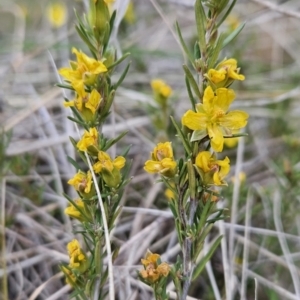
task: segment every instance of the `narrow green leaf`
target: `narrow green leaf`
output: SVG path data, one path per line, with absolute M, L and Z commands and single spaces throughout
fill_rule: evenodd
M 195 42 L 194 49 L 194 56 L 196 60 L 200 59 L 201 57 L 201 52 L 199 47 L 199 43 L 197 42 Z
M 196 267 L 193 273 L 192 280 L 192 281 L 196 279 L 200 274 L 204 268 L 206 264 L 210 259 L 219 245 L 223 236 L 221 236 L 223 235 L 219 236 L 211 247 L 208 253 L 202 258 L 200 262 Z
M 183 133 L 176 122 L 172 116 L 170 117 L 173 124 L 176 130 L 178 135 L 182 142 L 187 153 L 191 153 L 191 148 Z
M 84 123 L 84 122 L 74 118 L 70 116 L 67 117 L 67 118 L 72 121 L 84 127 L 87 125 Z
M 121 63 L 123 61 L 131 54 L 129 53 L 125 53 L 123 56 L 114 63 L 108 67 L 108 70 L 110 70 Z
M 78 163 L 72 158 L 68 156 L 67 158 L 68 162 L 69 162 L 74 166 L 77 171 L 81 168 L 80 167 Z
M 197 230 L 200 231 L 204 226 L 207 219 L 207 217 L 209 214 L 209 212 L 212 206 L 212 203 L 209 199 L 205 204 L 201 213 L 200 221 L 199 222 L 197 226 Z
M 222 17 L 221 20 L 217 23 L 216 28 L 219 28 L 222 23 L 223 23 L 230 13 L 235 5 L 237 0 L 233 0 L 233 1 L 230 6 L 226 12 Z
M 70 90 L 74 91 L 74 89 L 71 85 L 65 84 L 56 83 L 55 85 L 61 88 L 69 89 Z
M 110 33 L 109 34 L 111 35 L 113 29 L 116 16 L 116 10 L 114 10 L 111 16 L 109 24 L 110 26 Z
M 125 78 L 127 74 L 130 67 L 130 61 L 120 77 L 117 83 L 113 85 L 113 89 L 116 90 L 121 84 Z
M 90 50 L 92 54 L 95 59 L 98 57 L 96 55 L 97 51 L 97 50 L 94 45 L 93 46 L 89 39 L 89 38 L 86 34 L 84 30 L 81 30 L 79 26 L 76 25 L 75 28 L 77 32 L 81 38 L 83 40 Z
M 210 57 L 208 65 L 208 69 L 210 69 L 214 67 L 216 63 L 218 58 L 223 45 L 223 43 L 225 39 L 225 35 L 223 32 L 219 37 L 215 46 Z
M 70 108 L 73 114 L 76 118 L 73 119 L 76 119 L 78 122 L 85 123 L 82 117 L 76 108 L 71 106 Z M 66 98 L 64 98 L 66 102 L 68 102 L 70 101 Z M 83 127 L 86 129 L 88 129 L 86 125 Z
M 101 113 L 101 119 L 99 120 L 104 121 L 107 116 L 109 113 L 109 111 L 113 102 L 115 94 L 115 90 L 113 89 L 112 89 L 108 96 L 107 100 L 103 109 Z
M 194 58 L 192 54 L 189 50 L 182 36 L 182 35 L 178 22 L 176 22 L 176 27 L 177 33 L 179 37 L 180 42 L 183 49 L 188 58 L 192 65 L 193 63 L 194 65 Z
M 191 87 L 199 100 L 201 99 L 201 95 L 198 85 L 193 76 L 191 72 L 187 66 L 185 65 L 183 65 L 183 68 L 185 72 L 187 78 L 189 82 Z
M 187 76 L 185 76 L 185 81 L 187 89 L 188 95 L 194 111 L 196 110 L 196 103 L 194 97 L 192 93 L 190 84 L 187 78 Z
M 218 10 L 220 14 L 224 8 L 228 5 L 229 0 L 221 0 L 218 6 Z
M 195 12 L 196 24 L 199 42 L 199 44 L 201 52 L 205 51 L 206 49 L 205 29 L 206 23 L 207 23 L 207 19 L 205 13 L 201 0 L 196 0 L 195 3 Z
M 127 145 L 123 151 L 122 151 L 120 155 L 124 157 L 126 157 L 128 154 L 130 150 L 132 145 L 128 145 L 128 147 Z
M 196 180 L 194 168 L 191 160 L 189 159 L 187 162 L 188 176 L 189 188 L 190 192 L 190 196 L 193 201 L 195 201 L 196 187 Z
M 195 241 L 195 244 L 194 259 L 197 259 L 198 256 L 201 251 L 202 251 L 204 242 L 205 239 L 213 227 L 214 226 L 213 224 L 209 224 L 209 225 L 205 227 L 203 231 L 201 233 L 199 237 L 197 237 L 197 241 Z
M 242 24 L 237 28 L 224 40 L 222 48 L 223 48 L 231 42 L 241 31 L 243 29 L 245 25 L 245 23 Z
M 104 54 L 109 44 L 109 42 L 111 30 L 110 26 L 108 22 L 106 22 L 105 29 L 104 28 L 103 43 L 103 52 Z
M 127 131 L 125 131 L 123 132 L 116 137 L 116 138 L 108 140 L 105 146 L 102 150 L 105 151 L 111 147 L 111 146 L 115 144 L 121 139 L 129 132 Z
M 248 136 L 248 133 L 236 133 L 238 134 L 233 134 L 230 136 L 224 136 L 224 138 L 235 138 Z

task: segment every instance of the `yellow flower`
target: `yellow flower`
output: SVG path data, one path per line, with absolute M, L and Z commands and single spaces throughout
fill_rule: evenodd
M 98 132 L 96 128 L 94 127 L 92 128 L 90 128 L 89 131 L 85 131 L 83 137 L 79 140 L 77 144 L 77 148 L 81 151 L 87 151 L 89 147 L 93 146 L 97 148 L 98 146 Z
M 140 273 L 141 277 L 151 284 L 152 284 L 159 280 L 162 276 L 167 277 L 170 271 L 170 265 L 164 262 L 162 263 L 158 263 L 158 260 L 160 260 L 160 255 L 153 253 L 152 253 L 148 250 L 146 254 L 146 255 L 145 259 L 141 259 L 141 261 L 144 267 L 144 270 L 141 270 Z
M 172 145 L 171 147 L 171 142 L 166 142 L 164 143 L 158 143 L 151 154 L 151 160 L 149 160 L 145 162 L 144 170 L 149 173 L 159 173 L 167 177 L 172 177 L 176 174 L 177 166 L 176 161 L 174 161 L 173 152 Z
M 77 269 L 81 272 L 87 271 L 86 270 L 88 266 L 88 263 L 86 255 L 80 247 L 78 240 L 74 239 L 72 241 L 67 244 L 67 248 L 70 259 L 69 267 L 72 269 Z
M 168 98 L 169 98 L 172 93 L 172 90 L 170 86 L 166 84 L 163 80 L 157 79 L 151 81 L 151 86 L 154 93 L 154 98 L 156 102 L 163 106 L 165 106 Z
M 205 151 L 198 153 L 195 163 L 196 165 L 200 170 L 199 170 L 203 180 L 204 184 L 222 185 L 226 185 L 226 182 L 223 180 L 230 170 L 230 161 L 228 157 L 227 158 L 226 156 L 224 160 L 217 160 L 215 156 L 208 151 Z
M 64 211 L 66 215 L 68 215 L 73 218 L 77 219 L 82 222 L 82 221 L 86 221 L 92 218 L 83 200 L 79 199 L 77 199 L 73 202 L 75 202 L 76 206 L 75 206 L 72 204 L 69 205 Z
M 102 100 L 101 96 L 97 90 L 95 89 L 94 88 L 90 94 L 87 93 L 83 90 L 81 94 L 77 94 L 75 99 L 71 101 L 65 102 L 64 101 L 64 106 L 67 107 L 75 107 L 79 111 L 86 121 L 91 121 L 93 120 Z
M 106 152 L 100 151 L 98 153 L 98 162 L 94 164 L 93 168 L 96 173 L 100 173 L 104 169 L 110 172 L 112 172 L 114 168 L 117 168 L 119 170 L 123 168 L 125 164 L 126 161 L 124 157 L 120 156 L 119 156 L 112 161 L 111 157 Z
M 192 137 L 192 141 L 199 140 L 208 135 L 211 141 L 211 145 L 214 151 L 219 152 L 223 150 L 224 139 L 223 135 L 232 135 L 232 130 L 236 130 L 245 127 L 247 123 L 248 115 L 246 112 L 236 110 L 226 113 L 235 96 L 233 89 L 219 88 L 214 92 L 210 86 L 205 89 L 203 102 L 196 105 L 197 112 L 190 110 L 187 111 L 182 118 L 182 124 L 190 129 L 195 131 Z
M 244 172 L 240 172 L 238 175 L 238 179 L 240 182 L 241 183 L 245 182 L 246 178 L 246 173 Z M 232 184 L 233 183 L 237 182 L 236 181 L 236 177 L 235 176 L 231 177 Z
M 162 96 L 167 98 L 168 97 L 171 95 L 172 91 L 171 87 L 164 82 L 165 81 L 158 79 L 156 79 L 151 81 L 151 86 L 155 94 L 156 93 L 162 95 Z
M 212 86 L 218 88 L 222 87 L 226 87 L 229 86 L 232 82 L 234 80 L 239 80 L 243 81 L 245 79 L 245 75 L 239 74 L 240 69 L 237 66 L 237 62 L 236 60 L 231 58 L 232 59 L 225 59 L 216 66 L 216 69 L 210 69 L 207 74 L 206 76 L 210 82 L 214 85 Z
M 98 162 L 96 162 L 93 166 L 94 171 L 97 173 L 101 173 L 103 179 L 108 186 L 113 187 L 117 187 L 121 181 L 121 175 L 120 170 L 125 166 L 125 162 L 126 162 L 125 158 L 121 156 L 119 156 L 113 160 L 111 158 L 106 152 L 100 151 L 98 153 Z
M 68 184 L 74 186 L 75 190 L 76 190 L 82 193 L 89 194 L 91 191 L 92 183 L 93 183 L 92 179 L 92 175 L 90 171 L 89 171 L 86 173 L 79 171 L 75 176 L 68 181 Z
M 67 8 L 63 2 L 55 2 L 49 4 L 46 9 L 46 14 L 49 21 L 53 27 L 57 27 L 58 28 L 65 24 L 67 19 Z
M 102 73 L 107 72 L 107 69 L 103 63 L 87 56 L 87 55 L 73 47 L 72 52 L 77 56 L 77 62 L 71 61 L 70 64 L 70 68 L 60 68 L 59 72 L 66 80 L 66 81 L 70 82 L 72 86 L 81 98 L 85 96 L 85 90 L 84 85 L 91 86 L 95 84 L 98 75 Z
M 226 22 L 227 26 L 228 25 L 230 30 L 232 31 L 236 29 L 240 24 L 241 23 L 239 18 L 235 15 L 232 14 L 228 16 L 225 22 Z

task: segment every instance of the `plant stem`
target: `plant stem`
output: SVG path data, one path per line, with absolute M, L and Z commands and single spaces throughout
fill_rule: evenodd
M 183 259 L 184 271 L 184 275 L 186 278 L 184 283 L 183 288 L 182 294 L 180 300 L 185 300 L 187 296 L 188 292 L 191 282 L 194 266 L 192 262 L 191 253 L 193 240 L 191 237 L 187 237 L 184 241 L 183 246 L 184 246 L 183 251 Z M 195 213 L 197 208 L 197 203 L 196 199 L 192 198 L 190 200 L 190 206 L 189 210 L 190 210 L 188 223 L 188 227 L 189 229 L 192 225 L 194 220 Z

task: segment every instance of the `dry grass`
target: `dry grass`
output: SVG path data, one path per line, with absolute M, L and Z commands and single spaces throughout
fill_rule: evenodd
M 218 204 L 229 209 L 227 220 L 217 223 L 215 232 L 224 234 L 221 246 L 192 290 L 191 299 L 300 299 L 300 267 L 299 263 L 300 223 L 299 213 L 300 189 L 299 125 L 300 3 L 294 0 L 287 1 L 239 0 L 234 13 L 247 25 L 232 46 L 224 51 L 224 55 L 237 57 L 247 78 L 244 83 L 236 86 L 238 97 L 235 106 L 247 110 L 251 116 L 247 130 L 249 137 L 241 140 L 236 151 L 227 149 L 232 161 L 232 176 L 237 176 L 242 170 L 247 176 L 246 183 L 234 182 L 223 192 L 224 198 Z M 4 299 L 68 299 L 69 288 L 65 283 L 58 267 L 59 262 L 67 262 L 65 244 L 73 238 L 71 221 L 62 213 L 67 203 L 62 194 L 74 195 L 74 191 L 66 185 L 66 180 L 73 176 L 74 170 L 67 160 L 67 156 L 75 157 L 75 153 L 67 138 L 78 136 L 71 122 L 66 119 L 69 113 L 62 105 L 63 99 L 62 91 L 54 86 L 57 79 L 55 67 L 60 68 L 68 63 L 71 46 L 82 46 L 74 31 L 73 4 L 80 11 L 84 5 L 80 2 L 66 1 L 69 8 L 68 24 L 57 31 L 52 29 L 43 14 L 46 1 L 17 0 L 0 2 L 0 112 L 4 152 L 1 157 L 1 238 L 2 256 L 0 274 L 3 284 L 0 290 Z M 119 147 L 131 144 L 130 156 L 133 160 L 131 172 L 133 178 L 124 195 L 123 204 L 124 208 L 114 232 L 113 241 L 122 248 L 115 264 L 115 287 L 118 299 L 152 299 L 148 288 L 136 279 L 136 270 L 141 269 L 140 260 L 148 248 L 161 254 L 165 261 L 174 262 L 180 251 L 176 238 L 171 215 L 167 208 L 162 184 L 156 184 L 153 176 L 144 173 L 142 169 L 156 138 L 145 106 L 152 101 L 149 82 L 152 78 L 159 77 L 167 81 L 174 90 L 175 116 L 179 117 L 189 107 L 181 65 L 184 60 L 174 32 L 174 21 L 178 20 L 186 40 L 192 45 L 195 34 L 193 19 L 192 1 L 184 0 L 155 1 L 135 0 L 137 20 L 135 24 L 120 29 L 116 46 L 120 49 L 131 52 L 132 67 L 122 87 L 118 89 L 113 116 L 103 131 L 108 135 L 115 135 L 127 128 L 129 133 Z M 27 7 L 27 16 L 23 15 L 23 7 Z M 206 241 L 207 248 L 215 236 Z M 174 293 L 170 292 L 170 298 L 175 299 Z

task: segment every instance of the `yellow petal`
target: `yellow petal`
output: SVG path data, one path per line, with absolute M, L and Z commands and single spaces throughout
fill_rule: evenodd
M 224 67 L 232 67 L 236 69 L 237 67 L 237 60 L 232 58 L 228 59 L 227 60 L 225 59 L 217 65 L 217 67 L 218 69 Z
M 93 90 L 90 95 L 88 102 L 85 105 L 85 107 L 91 110 L 93 114 L 95 114 L 97 109 L 98 108 L 101 101 L 101 97 L 99 93 L 96 89 L 93 89 Z
M 154 148 L 153 153 L 154 160 L 160 161 L 165 158 L 173 158 L 173 151 L 172 147 L 171 142 L 167 142 L 163 143 L 158 143 L 156 147 Z
M 221 167 L 220 170 L 220 177 L 223 178 L 229 173 L 230 169 L 230 161 L 228 157 L 226 156 L 224 160 L 217 160 L 216 163 Z
M 218 83 L 224 80 L 226 76 L 226 70 L 222 69 L 220 70 L 210 69 L 208 72 L 208 76 L 209 80 L 213 82 L 214 83 Z
M 145 162 L 144 170 L 149 173 L 158 173 L 162 168 L 161 163 L 156 161 L 150 160 L 149 160 Z
M 176 161 L 175 161 L 170 158 L 165 158 L 161 161 L 161 165 L 163 169 L 168 169 L 173 170 L 175 169 L 177 165 Z
M 91 191 L 92 181 L 92 175 L 90 171 L 88 171 L 86 180 L 87 180 L 85 189 L 84 190 L 85 193 L 89 193 Z
M 126 159 L 122 156 L 118 156 L 113 162 L 114 167 L 115 167 L 120 170 L 121 169 L 123 168 L 126 162 Z
M 102 164 L 99 162 L 98 162 L 93 165 L 93 169 L 96 173 L 100 173 L 102 170 Z
M 221 117 L 220 116 L 219 123 L 221 127 L 227 128 L 231 130 L 239 129 L 245 127 L 247 124 L 248 114 L 246 113 L 247 112 L 235 110 L 237 111 L 232 111 L 225 115 Z
M 216 90 L 216 93 L 217 97 L 215 97 L 215 99 L 214 104 L 220 108 L 225 112 L 227 112 L 231 103 L 232 103 L 235 98 L 235 94 L 234 90 L 225 88 L 220 88 Z
M 192 111 L 193 110 L 189 110 L 183 115 L 182 120 L 182 124 L 189 128 L 189 129 L 196 130 L 201 130 L 206 128 L 207 124 L 207 118 L 205 114 L 201 113 L 197 113 Z
M 79 97 L 83 98 L 87 96 L 87 93 L 85 91 L 83 80 L 79 79 L 81 80 L 73 80 L 71 83 L 72 86 L 79 96 Z
M 210 114 L 210 113 L 213 108 L 213 104 L 215 96 L 215 95 L 211 86 L 209 86 L 205 89 L 203 99 L 203 107 L 204 111 L 208 114 Z
M 221 152 L 223 149 L 223 145 L 224 141 L 223 134 L 221 130 L 217 125 L 218 124 L 212 124 L 207 127 L 209 138 L 210 136 L 211 141 L 211 145 L 214 151 L 219 152 Z
M 208 172 L 212 169 L 210 167 L 211 153 L 209 151 L 205 151 L 198 153 L 198 154 L 196 158 L 196 162 L 195 160 L 196 166 L 197 166 L 203 170 L 204 172 Z

